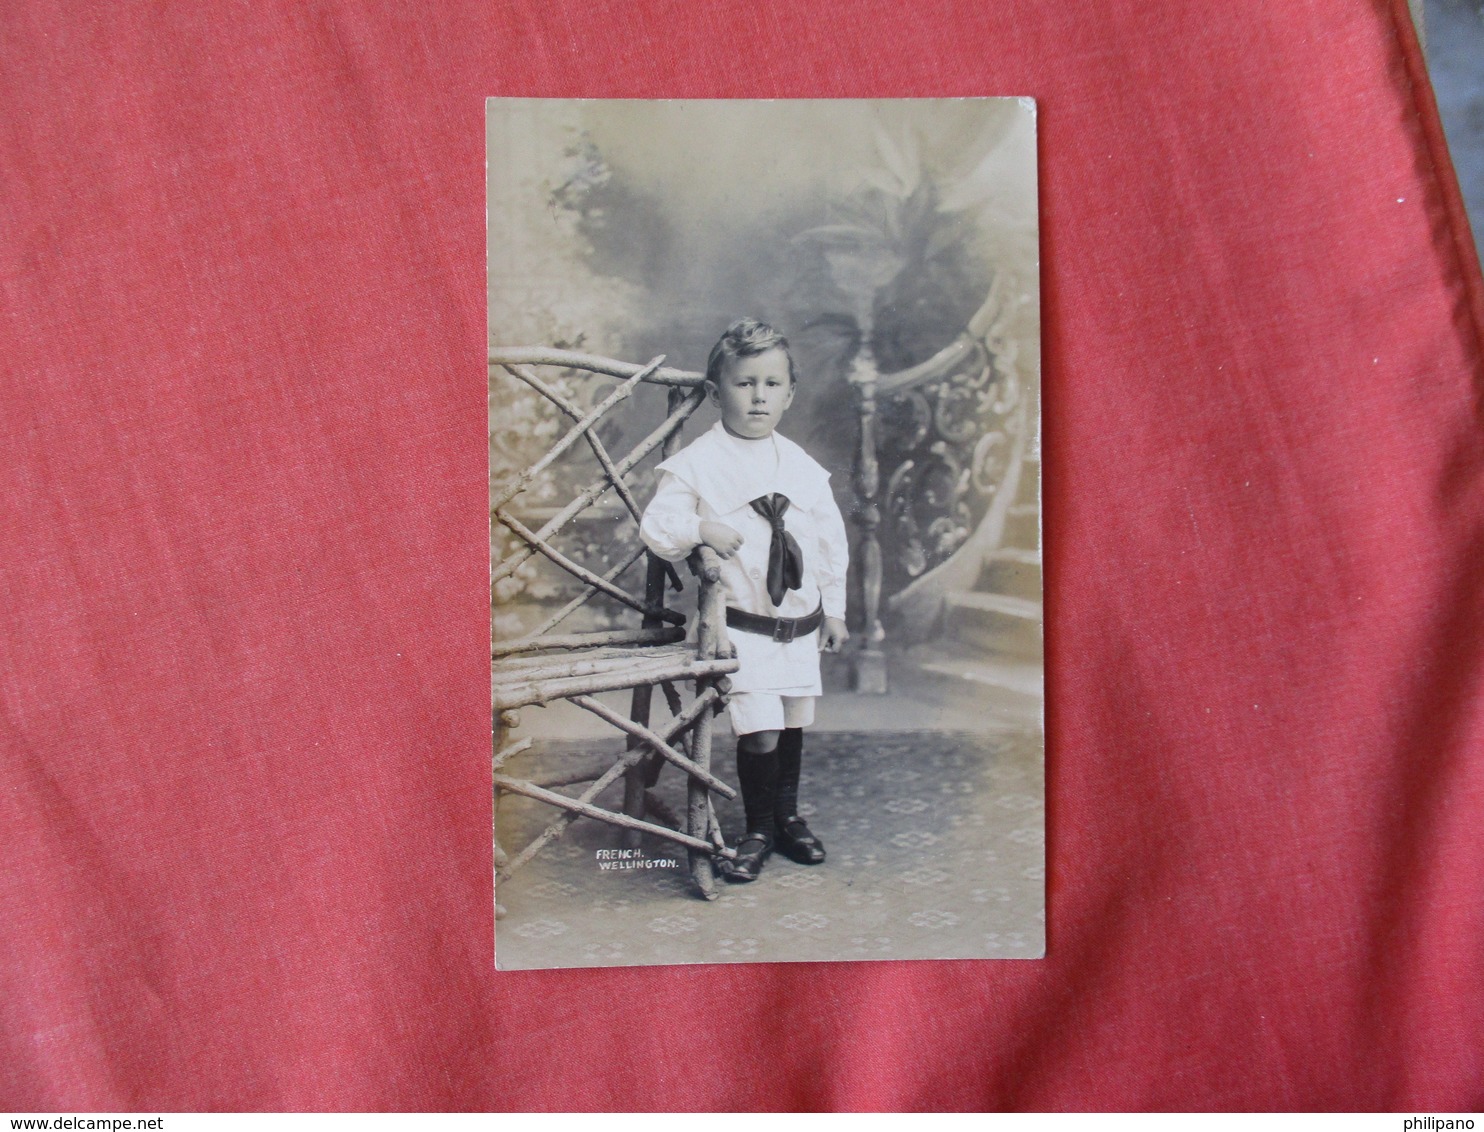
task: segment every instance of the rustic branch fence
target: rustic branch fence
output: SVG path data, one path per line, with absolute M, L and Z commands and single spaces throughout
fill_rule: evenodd
M 735 856 L 724 842 L 711 800 L 712 792 L 733 799 L 736 791 L 710 772 L 713 718 L 722 709 L 736 662 L 726 631 L 718 560 L 710 548 L 700 547 L 687 562 L 697 582 L 696 628 L 688 638 L 685 613 L 665 606 L 667 584 L 681 588 L 675 570 L 640 547 L 600 574 L 554 544 L 579 516 L 611 492 L 621 501 L 626 520 L 637 525 L 641 513 L 627 478 L 656 448 L 666 457 L 677 448 L 682 426 L 703 401 L 702 374 L 662 367 L 660 357 L 643 366 L 573 351 L 538 348 L 491 348 L 489 367 L 521 382 L 573 423 L 544 453 L 501 485 L 492 485 L 491 517 L 514 537 L 515 546 L 493 565 L 492 585 L 511 578 L 538 557 L 578 582 L 578 593 L 539 624 L 511 640 L 496 640 L 493 649 L 495 826 L 503 796 L 517 795 L 551 806 L 556 816 L 535 838 L 511 853 L 495 838 L 496 883 L 506 880 L 582 816 L 619 828 L 631 847 L 646 833 L 686 849 L 696 889 L 709 900 L 716 895 L 714 860 Z M 626 750 L 618 759 L 538 782 L 505 772 L 506 763 L 532 749 L 532 738 L 509 739 L 520 726 L 522 709 L 543 705 L 562 698 L 605 722 L 626 738 Z M 602 473 L 535 529 L 519 514 L 521 495 L 539 484 L 579 442 L 589 448 Z M 669 387 L 665 420 L 615 461 L 596 430 L 642 383 Z M 640 616 L 639 627 L 556 634 L 555 630 L 595 597 L 615 602 Z M 537 369 L 556 369 L 573 381 L 615 377 L 620 384 L 586 412 Z M 676 816 L 651 790 L 665 762 L 687 775 L 686 813 Z M 620 580 L 642 557 L 647 560 L 643 593 L 631 592 Z M 622 807 L 614 811 L 599 804 L 600 795 L 623 779 Z M 630 692 L 627 716 L 596 698 L 601 693 Z M 652 717 L 654 690 L 660 688 L 671 719 L 657 724 Z M 687 706 L 681 688 L 692 684 L 694 697 Z M 575 796 L 559 790 L 583 786 Z

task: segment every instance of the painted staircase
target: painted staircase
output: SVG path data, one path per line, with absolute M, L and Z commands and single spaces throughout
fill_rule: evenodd
M 1040 546 L 1039 445 L 1028 444 L 1014 497 L 1007 509 L 999 544 L 982 552 L 971 586 L 943 593 L 942 631 L 934 638 L 907 651 L 907 658 L 922 670 L 1039 698 L 1044 695 L 1043 583 Z

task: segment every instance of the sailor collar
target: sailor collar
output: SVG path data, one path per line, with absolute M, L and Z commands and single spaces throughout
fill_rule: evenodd
M 775 431 L 770 438 L 775 442 L 778 459 L 775 474 L 762 480 L 746 473 L 729 451 L 736 444 L 763 443 L 759 441 L 736 440 L 726 433 L 722 424 L 718 422 L 684 449 L 657 465 L 657 470 L 670 473 L 692 488 L 719 517 L 751 503 L 753 499 L 775 492 L 785 494 L 794 508 L 808 510 L 828 489 L 829 474 L 798 445 Z

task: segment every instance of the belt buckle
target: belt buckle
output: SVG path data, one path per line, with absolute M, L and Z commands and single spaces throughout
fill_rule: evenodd
M 798 623 L 798 619 L 776 618 L 772 638 L 775 643 L 791 643 L 795 638 Z

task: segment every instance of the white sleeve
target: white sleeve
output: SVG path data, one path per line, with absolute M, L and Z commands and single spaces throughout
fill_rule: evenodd
M 689 485 L 669 472 L 662 472 L 656 493 L 644 511 L 640 527 L 641 538 L 651 551 L 663 560 L 674 562 L 685 558 L 700 542 L 699 497 Z
M 825 616 L 844 619 L 846 614 L 847 577 L 849 557 L 847 533 L 843 518 L 831 491 L 826 489 L 810 512 L 817 533 L 818 553 L 815 575 Z

